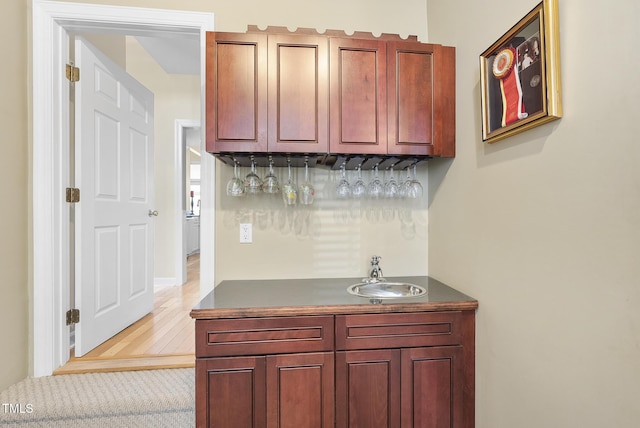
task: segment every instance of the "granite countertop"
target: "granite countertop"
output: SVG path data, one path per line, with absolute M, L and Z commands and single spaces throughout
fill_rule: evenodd
M 223 281 L 196 306 L 191 310 L 191 318 L 202 319 L 278 316 L 403 312 L 454 310 L 475 310 L 478 306 L 478 301 L 430 277 L 424 276 L 411 276 L 409 277 L 387 277 L 386 281 L 412 283 L 427 288 L 427 293 L 423 296 L 383 300 L 382 304 L 371 304 L 368 298 L 351 295 L 346 290 L 348 286 L 361 282 L 362 278 L 288 279 L 284 280 L 231 280 Z

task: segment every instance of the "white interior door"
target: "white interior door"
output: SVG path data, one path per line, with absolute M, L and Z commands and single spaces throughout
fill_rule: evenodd
M 153 209 L 153 94 L 103 54 L 79 36 L 75 43 L 76 66 L 80 67 L 80 81 L 75 84 L 76 145 L 75 154 L 76 183 L 80 190 L 80 202 L 76 204 L 75 273 L 75 292 L 76 306 L 80 311 L 80 322 L 76 325 L 75 344 L 75 356 L 81 356 L 150 312 L 153 307 Z

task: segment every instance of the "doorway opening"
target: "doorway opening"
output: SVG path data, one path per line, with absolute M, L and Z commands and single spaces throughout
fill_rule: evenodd
M 203 161 L 202 150 L 202 131 L 201 122 L 197 120 L 179 119 L 175 121 L 175 141 L 176 157 L 175 170 L 176 196 L 175 206 L 179 209 L 176 216 L 176 242 L 181 244 L 175 247 L 176 253 L 175 257 L 177 277 L 183 283 L 187 282 L 187 256 L 196 253 L 200 254 L 200 219 L 202 211 L 202 165 Z M 191 165 L 197 166 L 197 171 L 191 172 Z
M 69 51 L 69 32 L 107 32 L 122 34 L 152 36 L 160 34 L 189 35 L 200 38 L 200 62 L 204 64 L 205 32 L 213 30 L 213 14 L 161 10 L 33 0 L 33 44 L 32 55 L 33 91 L 32 176 L 33 260 L 31 304 L 32 308 L 32 376 L 48 376 L 69 359 L 70 330 L 64 323 L 66 311 L 70 309 L 69 210 L 64 195 L 69 179 L 69 140 L 68 93 L 65 88 L 64 71 Z M 215 168 L 213 159 L 204 156 L 202 164 L 203 185 L 202 190 L 201 234 L 212 237 L 214 232 L 214 184 Z M 213 288 L 213 239 L 205 239 L 200 250 L 201 265 L 199 295 L 203 296 Z M 200 117 L 204 117 L 204 94 L 201 93 Z M 201 65 L 201 92 L 204 87 L 204 65 Z

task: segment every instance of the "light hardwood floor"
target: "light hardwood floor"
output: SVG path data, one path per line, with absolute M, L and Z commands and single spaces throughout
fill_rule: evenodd
M 181 286 L 164 287 L 156 291 L 153 311 L 112 338 L 97 347 L 82 357 L 77 358 L 72 355 L 68 363 L 56 370 L 53 374 L 62 374 L 149 369 L 195 367 L 195 322 L 188 314 L 199 301 L 199 254 L 188 257 L 187 266 L 187 283 Z

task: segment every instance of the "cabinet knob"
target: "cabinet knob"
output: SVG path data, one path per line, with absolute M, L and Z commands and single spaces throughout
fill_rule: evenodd
M 150 209 L 148 213 L 149 218 L 150 217 L 153 217 L 158 216 L 158 211 L 156 210 L 152 210 Z

